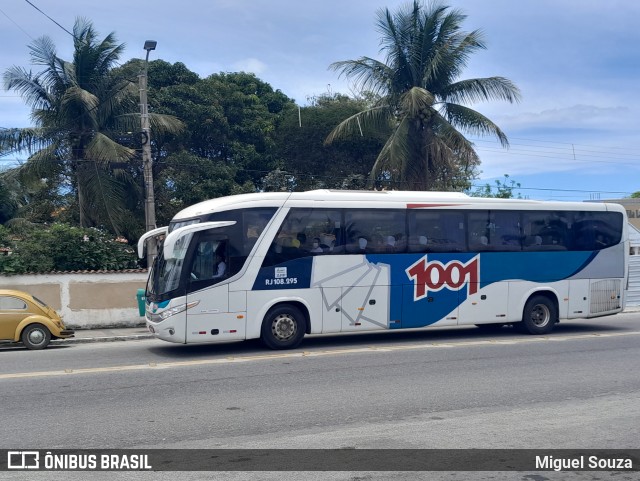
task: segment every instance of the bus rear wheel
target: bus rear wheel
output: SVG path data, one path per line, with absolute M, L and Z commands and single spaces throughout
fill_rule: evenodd
M 517 323 L 516 326 L 520 331 L 531 334 L 536 335 L 546 334 L 551 332 L 558 319 L 558 313 L 555 303 L 547 297 L 538 295 L 533 297 L 528 300 L 523 311 L 523 318 L 522 322 Z
M 306 328 L 306 319 L 302 312 L 297 307 L 286 305 L 272 308 L 266 315 L 262 325 L 261 340 L 268 347 L 272 349 L 291 349 L 297 347 L 303 339 Z

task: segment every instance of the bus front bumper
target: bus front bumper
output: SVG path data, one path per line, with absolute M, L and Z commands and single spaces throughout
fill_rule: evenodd
M 148 331 L 156 338 L 175 343 L 185 343 L 185 336 L 183 330 L 176 328 L 176 324 L 171 322 L 171 318 L 159 323 L 154 323 L 147 320 L 146 323 Z

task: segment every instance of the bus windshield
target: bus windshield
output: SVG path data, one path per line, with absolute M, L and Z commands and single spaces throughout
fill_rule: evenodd
M 151 301 L 156 302 L 180 295 L 180 291 L 185 292 L 189 289 L 199 289 L 213 285 L 231 277 L 239 272 L 264 229 L 275 213 L 276 209 L 271 207 L 261 208 L 239 209 L 228 211 L 215 212 L 203 217 L 171 222 L 166 237 L 150 272 L 147 288 L 147 295 Z M 183 232 L 177 238 L 178 231 Z M 165 252 L 169 246 L 170 253 Z
M 187 234 L 179 240 L 180 246 L 176 245 L 175 253 L 173 258 L 165 259 L 162 249 L 159 254 L 151 269 L 147 286 L 147 293 L 151 295 L 161 296 L 178 288 L 181 276 L 188 245 L 193 235 L 194 234 Z

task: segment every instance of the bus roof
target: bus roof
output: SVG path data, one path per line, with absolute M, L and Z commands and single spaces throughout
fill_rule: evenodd
M 285 203 L 298 207 L 307 206 L 321 202 L 327 207 L 341 207 L 346 202 L 352 203 L 353 207 L 368 207 L 373 203 L 381 207 L 431 208 L 481 205 L 485 208 L 517 208 L 549 210 L 589 210 L 598 211 L 611 210 L 624 212 L 624 207 L 618 204 L 609 204 L 594 202 L 577 202 L 543 201 L 524 199 L 505 199 L 472 197 L 463 193 L 451 192 L 416 191 L 357 191 L 320 189 L 303 192 L 275 192 L 242 194 L 217 198 L 204 201 L 184 209 L 174 216 L 174 220 L 192 218 L 216 212 L 240 208 L 273 207 L 280 207 Z

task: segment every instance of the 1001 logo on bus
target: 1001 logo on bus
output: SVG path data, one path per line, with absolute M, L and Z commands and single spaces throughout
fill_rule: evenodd
M 426 255 L 406 269 L 406 274 L 414 283 L 414 301 L 417 301 L 427 296 L 429 291 L 436 292 L 444 288 L 455 291 L 463 288 L 466 284 L 468 296 L 474 294 L 478 291 L 480 259 L 479 254 L 465 263 L 455 260 L 444 264 L 439 261 L 428 261 L 428 256 Z

